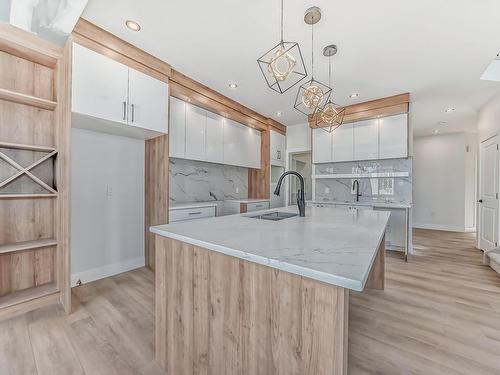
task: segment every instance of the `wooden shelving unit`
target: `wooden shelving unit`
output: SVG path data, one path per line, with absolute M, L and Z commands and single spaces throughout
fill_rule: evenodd
M 24 251 L 46 247 L 57 246 L 57 240 L 53 238 L 43 239 L 28 241 L 17 242 L 17 243 L 1 245 L 0 248 L 0 254 L 4 254 L 14 252 Z
M 0 136 L 0 236 L 2 240 L 0 244 L 0 320 L 50 304 L 61 302 L 66 310 L 70 309 L 69 259 L 68 250 L 68 190 L 69 168 L 68 159 L 70 135 L 69 86 L 70 69 L 68 64 L 70 52 L 29 33 L 0 22 L 0 62 L 2 69 L 0 76 L 0 101 L 4 122 Z
M 26 302 L 39 298 L 45 297 L 58 292 L 58 289 L 56 285 L 51 283 L 23 290 L 17 291 L 4 296 L 0 298 L 0 309 L 9 307 Z
M 20 104 L 31 106 L 42 109 L 53 111 L 57 106 L 57 102 L 52 101 L 45 99 L 40 98 L 33 96 L 24 94 L 6 89 L 0 88 L 0 99 L 9 101 Z

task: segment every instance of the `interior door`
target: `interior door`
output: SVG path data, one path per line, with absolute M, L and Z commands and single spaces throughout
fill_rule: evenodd
M 480 163 L 480 215 L 479 238 L 479 247 L 484 250 L 489 250 L 498 246 L 499 224 L 499 209 L 498 202 L 499 180 L 498 142 L 498 135 L 481 143 L 480 150 L 481 154 Z

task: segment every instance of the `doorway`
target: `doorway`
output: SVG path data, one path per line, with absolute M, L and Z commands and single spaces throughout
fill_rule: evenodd
M 295 152 L 289 153 L 289 170 L 295 171 L 302 175 L 304 179 L 305 189 L 305 197 L 306 201 L 312 200 L 312 162 L 311 151 L 306 151 L 304 152 Z M 289 199 L 289 205 L 295 205 L 297 201 L 297 193 L 300 187 L 298 178 L 291 178 L 289 184 L 289 191 L 288 195 Z
M 479 219 L 478 242 L 479 248 L 486 251 L 494 248 L 498 246 L 499 226 L 499 209 L 498 200 L 499 180 L 498 135 L 497 135 L 481 143 L 480 148 L 480 165 L 479 188 Z

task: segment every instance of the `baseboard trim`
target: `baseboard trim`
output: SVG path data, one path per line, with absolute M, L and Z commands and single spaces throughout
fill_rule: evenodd
M 441 230 L 441 231 L 462 232 L 460 233 L 475 232 L 475 228 L 468 228 L 452 226 L 434 224 L 420 223 L 416 223 L 414 222 L 412 226 L 413 228 L 420 229 Z
M 145 266 L 145 258 L 143 257 L 133 259 L 115 263 L 91 269 L 84 271 L 71 275 L 71 287 L 77 286 L 78 280 L 81 280 L 81 283 L 84 284 L 104 278 L 112 276 L 135 269 L 140 268 Z

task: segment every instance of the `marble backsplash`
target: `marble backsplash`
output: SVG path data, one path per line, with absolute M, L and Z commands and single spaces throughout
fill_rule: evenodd
M 222 201 L 230 199 L 240 199 L 248 197 L 248 171 L 246 168 L 210 163 L 190 160 L 171 158 L 169 168 L 169 199 L 170 203 L 202 202 L 211 201 Z
M 390 172 L 408 172 L 410 177 L 398 178 L 362 178 L 358 179 L 360 185 L 359 190 L 362 195 L 359 200 L 374 200 L 412 203 L 412 158 L 405 159 L 396 159 L 356 162 L 350 162 L 319 164 L 315 166 L 316 170 L 316 175 L 325 174 L 373 173 Z M 356 198 L 352 190 L 353 183 L 354 179 L 316 179 L 315 196 L 315 201 L 350 201 Z

